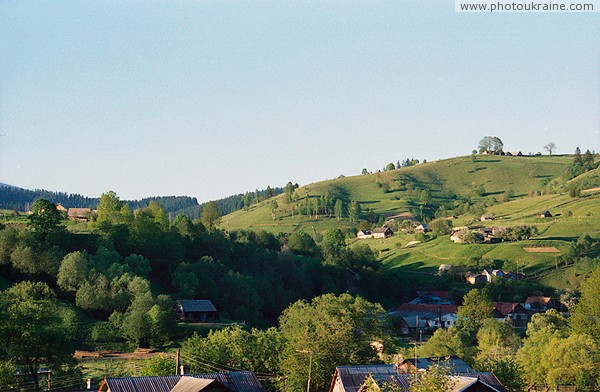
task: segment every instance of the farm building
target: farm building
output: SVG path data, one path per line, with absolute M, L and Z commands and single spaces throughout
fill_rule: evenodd
M 175 305 L 175 311 L 179 317 L 180 320 L 187 321 L 213 321 L 218 319 L 218 311 L 210 300 L 178 300 Z

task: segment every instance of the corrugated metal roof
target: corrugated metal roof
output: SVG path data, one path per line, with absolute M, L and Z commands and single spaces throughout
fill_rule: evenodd
M 216 308 L 210 300 L 180 300 L 176 302 L 182 307 L 184 312 L 216 312 Z
M 107 378 L 105 382 L 111 392 L 170 392 L 171 390 L 183 376 L 179 375 L 174 375 L 170 376 L 129 377 L 119 378 Z M 231 390 L 238 392 L 264 392 L 263 388 L 253 372 L 246 372 L 213 373 L 186 375 L 186 377 L 190 377 L 216 380 Z
M 358 366 L 338 367 L 337 370 L 345 392 L 358 392 L 368 377 L 370 376 L 380 385 L 384 382 L 393 383 L 397 385 L 399 391 L 409 391 L 414 374 L 397 374 L 394 365 L 380 365 L 378 366 Z M 493 373 L 489 372 L 478 372 L 474 373 L 457 373 L 452 375 L 458 382 L 452 391 L 461 391 L 478 380 L 484 383 L 499 392 L 506 392 L 506 390 L 500 383 Z

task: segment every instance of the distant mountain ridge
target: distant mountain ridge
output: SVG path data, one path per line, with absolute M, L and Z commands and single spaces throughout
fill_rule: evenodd
M 92 198 L 77 194 L 71 194 L 63 192 L 56 192 L 40 189 L 30 190 L 7 184 L 0 183 L 0 208 L 21 211 L 26 211 L 30 209 L 32 203 L 39 198 L 43 198 L 55 203 L 59 203 L 66 208 L 90 208 L 95 209 L 99 203 L 99 198 Z M 160 204 L 164 208 L 166 212 L 174 216 L 180 214 L 186 215 L 192 219 L 200 218 L 202 211 L 203 204 L 198 203 L 197 198 L 188 196 L 158 196 L 154 197 L 149 197 L 138 200 L 124 200 L 129 206 L 133 210 L 147 207 L 150 201 L 154 201 Z M 243 194 L 239 194 L 216 200 L 216 201 L 221 210 L 222 214 L 225 215 L 240 209 L 243 207 Z M 276 195 L 282 193 L 282 188 L 273 188 L 272 192 Z M 263 196 L 267 190 L 263 190 L 258 192 Z

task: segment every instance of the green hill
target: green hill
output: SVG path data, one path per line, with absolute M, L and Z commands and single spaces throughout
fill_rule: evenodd
M 507 157 L 503 156 L 477 156 L 475 162 L 469 157 L 459 157 L 388 171 L 324 181 L 304 186 L 296 190 L 297 202 L 286 202 L 283 195 L 274 198 L 278 205 L 274 220 L 270 207 L 271 199 L 251 206 L 248 211 L 240 210 L 223 217 L 222 227 L 228 230 L 252 228 L 276 232 L 290 232 L 300 229 L 307 231 L 322 231 L 334 227 L 349 226 L 348 205 L 352 199 L 360 203 L 365 217 L 370 210 L 375 214 L 387 216 L 403 212 L 411 212 L 420 219 L 420 201 L 423 190 L 429 190 L 431 201 L 423 211 L 424 217 L 433 218 L 436 209 L 441 206 L 449 210 L 454 210 L 457 203 L 492 204 L 507 191 L 515 197 L 522 197 L 535 192 L 541 193 L 550 180 L 562 174 L 573 158 L 567 156 Z M 344 217 L 339 223 L 334 217 L 301 215 L 297 214 L 308 201 L 328 194 L 344 202 Z
M 272 232 L 290 232 L 302 230 L 319 238 L 319 233 L 332 228 L 340 228 L 347 233 L 350 245 L 364 241 L 378 252 L 380 261 L 389 268 L 416 274 L 431 274 L 436 272 L 441 263 L 467 267 L 496 265 L 509 270 L 523 272 L 553 287 L 577 286 L 580 279 L 574 278 L 584 272 L 577 266 L 555 271 L 558 257 L 568 251 L 571 244 L 586 233 L 595 239 L 600 237 L 600 194 L 597 189 L 584 190 L 579 198 L 569 197 L 567 187 L 574 182 L 593 186 L 598 175 L 598 169 L 586 173 L 570 181 L 552 181 L 560 178 L 572 161 L 572 156 L 515 157 L 495 156 L 477 156 L 474 162 L 471 157 L 459 157 L 388 171 L 318 182 L 296 189 L 296 200 L 286 201 L 284 195 L 252 205 L 247 211 L 241 210 L 224 217 L 221 226 L 227 230 L 240 229 L 264 230 Z M 454 226 L 466 225 L 474 229 L 484 227 L 529 225 L 538 228 L 538 235 L 528 241 L 506 242 L 495 244 L 455 244 L 446 235 L 406 248 L 407 243 L 416 239 L 415 234 L 407 234 L 397 231 L 395 236 L 385 239 L 358 240 L 352 239 L 357 227 L 372 227 L 383 221 L 382 217 L 410 211 L 417 220 L 428 221 L 435 218 L 436 213 L 451 217 Z M 308 202 L 326 196 L 342 199 L 344 207 L 343 215 L 339 222 L 332 212 L 305 215 L 299 214 Z M 370 222 L 351 223 L 348 216 L 348 205 L 351 200 L 358 201 L 362 207 L 362 217 L 375 216 Z M 527 251 L 523 248 L 555 247 L 554 252 Z M 495 220 L 482 222 L 478 219 L 484 212 L 495 215 Z M 548 209 L 554 217 L 541 219 L 537 214 Z M 430 199 L 423 200 L 422 195 L 427 189 Z M 277 206 L 273 213 L 272 200 L 276 200 Z M 424 205 L 422 217 L 420 205 Z

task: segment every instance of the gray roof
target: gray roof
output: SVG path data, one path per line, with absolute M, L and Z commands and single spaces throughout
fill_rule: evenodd
M 389 230 L 391 231 L 392 230 L 386 227 L 380 227 L 382 228 L 377 228 L 373 229 L 373 233 L 384 233 Z
M 217 311 L 213 304 L 210 300 L 180 300 L 176 302 L 181 306 L 184 312 L 215 312 Z
M 106 391 L 103 387 L 108 386 L 111 392 L 144 392 L 148 391 L 155 392 L 170 392 L 182 377 L 191 377 L 203 379 L 211 379 L 217 381 L 229 389 L 236 392 L 264 392 L 263 388 L 253 372 L 245 371 L 241 372 L 216 373 L 198 374 L 183 376 L 179 375 L 165 376 L 134 377 L 112 378 L 106 378 L 102 385 L 101 390 Z
M 377 376 L 388 377 L 397 374 L 396 366 L 392 364 L 393 365 L 366 365 L 344 366 L 339 366 L 336 368 L 336 372 L 344 388 L 345 392 L 358 392 L 360 388 L 368 376 L 371 375 L 375 378 Z
M 452 373 L 472 373 L 473 369 L 461 359 L 454 355 L 447 357 L 439 357 L 417 358 L 417 368 L 425 370 L 434 365 L 447 365 Z M 410 362 L 414 367 L 415 363 L 415 358 L 409 358 L 406 361 Z
M 452 375 L 456 383 L 452 391 L 463 391 L 477 381 L 479 381 L 499 392 L 506 392 L 506 390 L 492 372 L 479 372 L 475 373 L 457 373 Z M 413 374 L 396 374 L 389 376 L 377 375 L 373 375 L 373 379 L 378 383 L 386 381 L 389 382 L 393 382 L 398 385 L 400 391 L 410 391 L 411 383 L 414 376 Z
M 356 366 L 340 366 L 336 368 L 336 373 L 340 380 L 345 392 L 358 392 L 368 377 L 371 375 L 376 382 L 387 381 L 393 381 L 398 385 L 400 391 L 409 391 L 411 380 L 414 374 L 398 374 L 395 365 L 358 365 Z M 476 378 L 500 392 L 507 392 L 492 372 L 461 372 L 451 374 L 454 376 Z
M 219 391 L 223 392 L 226 391 L 232 391 L 217 381 L 212 379 L 208 379 L 185 376 L 180 378 L 180 379 L 170 392 L 199 392 L 204 390 L 209 391 Z

